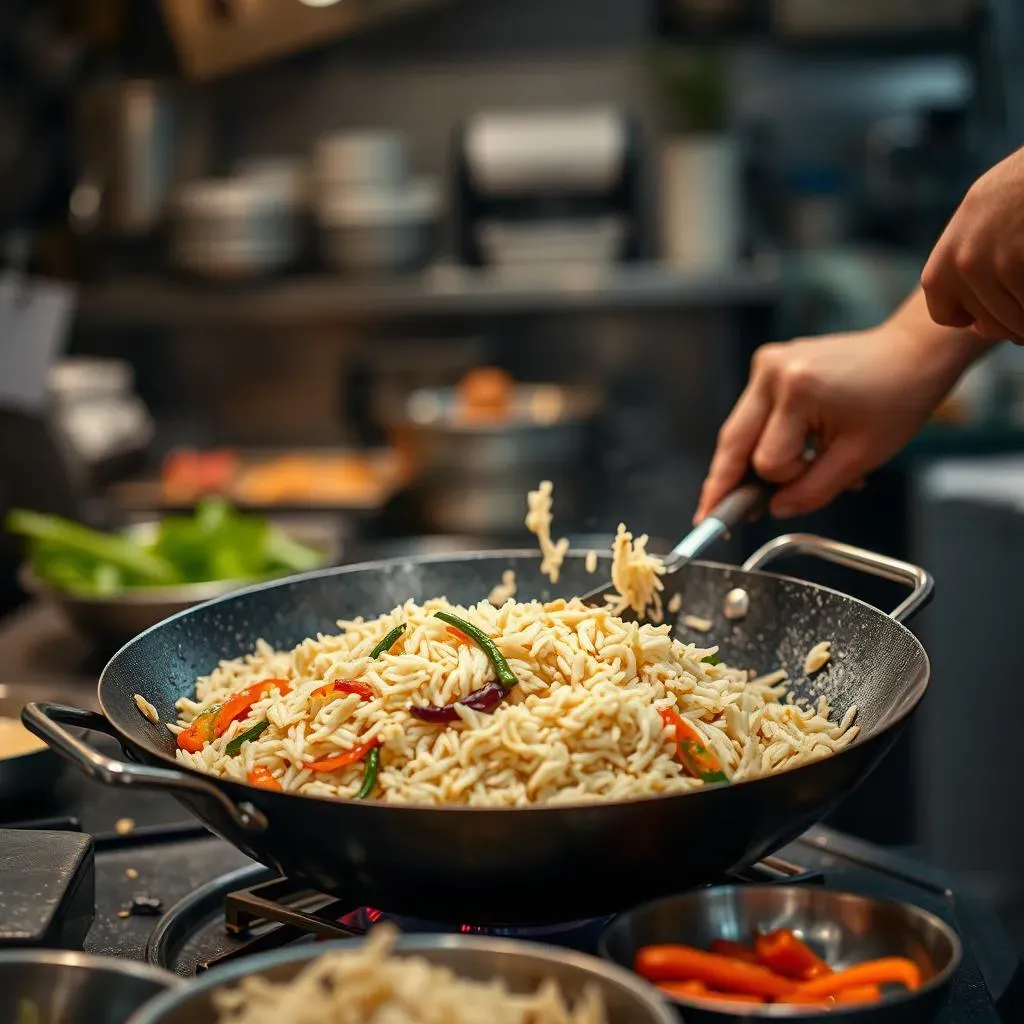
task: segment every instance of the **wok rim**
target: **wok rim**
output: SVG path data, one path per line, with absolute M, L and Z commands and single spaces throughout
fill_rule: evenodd
M 908 1004 L 932 995 L 950 983 L 963 961 L 964 944 L 957 930 L 936 914 L 909 901 L 872 896 L 859 892 L 825 886 L 813 889 L 814 893 L 896 908 L 906 917 L 918 919 L 942 935 L 950 944 L 953 953 L 949 961 L 915 990 L 890 993 L 874 1006 L 833 1007 L 827 1011 L 829 1017 L 846 1018 L 861 1014 L 865 1019 L 872 1008 L 887 1008 Z M 732 885 L 706 887 L 656 898 L 619 913 L 600 934 L 598 941 L 598 956 L 620 967 L 624 965 L 610 952 L 608 937 L 616 928 L 623 928 L 661 902 L 686 898 L 698 903 L 710 893 L 788 889 L 804 891 L 802 886 L 793 884 Z M 823 1013 L 820 1007 L 809 1006 L 803 1007 L 781 1003 L 744 1007 L 742 1014 L 765 1021 L 791 1020 L 796 1021 Z M 665 994 L 669 1004 L 684 1010 L 706 1010 L 715 1008 L 698 999 L 688 1000 Z
M 161 984 L 167 992 L 176 992 L 188 987 L 187 980 L 163 968 L 141 961 L 111 956 L 100 955 L 77 950 L 66 950 L 13 948 L 0 951 L 0 967 L 12 964 L 33 964 L 46 966 L 80 968 L 85 970 L 106 972 Z M 150 998 L 161 998 L 166 992 Z
M 692 790 L 614 800 L 499 806 L 446 804 L 390 803 L 265 790 L 235 779 L 228 779 L 199 771 L 156 749 L 141 738 L 125 732 L 111 716 L 102 692 L 111 668 L 133 644 L 177 620 L 226 602 L 279 587 L 361 571 L 408 563 L 465 562 L 486 559 L 536 558 L 539 553 L 533 549 L 484 549 L 468 552 L 391 558 L 322 568 L 245 587 L 179 611 L 144 630 L 117 650 L 104 665 L 97 684 L 97 701 L 102 714 L 121 740 L 134 750 L 140 750 L 170 769 L 219 787 L 237 787 L 246 792 L 255 792 L 272 801 L 287 797 L 329 805 L 357 806 L 369 812 L 396 811 L 415 813 L 430 811 L 452 814 L 480 813 L 553 814 L 570 810 L 578 813 L 595 812 L 603 808 L 631 806 L 684 798 L 694 798 L 716 792 L 726 787 L 733 789 L 780 778 L 816 766 L 819 762 L 842 757 L 902 726 L 917 709 L 926 693 L 931 679 L 931 662 L 924 645 L 906 625 L 875 606 L 830 587 L 786 575 L 694 558 L 689 564 L 720 571 L 736 572 L 779 580 L 850 601 L 881 617 L 904 634 L 923 659 L 923 675 L 910 702 L 902 711 L 871 732 L 860 732 L 848 746 L 823 758 L 738 782 L 708 783 Z M 588 552 L 570 550 L 565 557 L 585 558 Z M 609 558 L 610 553 L 600 552 L 599 557 Z

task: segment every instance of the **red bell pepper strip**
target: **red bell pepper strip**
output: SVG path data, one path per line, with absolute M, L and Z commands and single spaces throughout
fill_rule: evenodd
M 673 708 L 664 708 L 660 713 L 666 727 L 674 730 L 677 747 L 677 755 L 680 762 L 690 775 L 709 783 L 715 783 L 728 781 L 717 758 L 707 747 L 699 732 Z
M 271 773 L 269 769 L 262 765 L 256 765 L 248 774 L 248 780 L 251 785 L 261 788 L 274 791 L 282 791 L 283 788 L 280 783 Z
M 375 737 L 368 742 L 343 753 L 315 762 L 310 763 L 306 766 L 316 771 L 330 772 L 362 760 L 372 750 L 380 744 L 379 738 Z
M 449 634 L 460 643 L 468 645 L 472 644 L 472 642 L 468 636 L 461 630 L 454 626 L 449 625 L 445 628 Z
M 778 974 L 796 981 L 806 981 L 832 973 L 830 966 L 811 949 L 788 929 L 780 929 L 765 935 L 758 935 L 756 939 L 756 951 L 758 960 L 764 965 Z
M 336 694 L 357 694 L 364 700 L 371 700 L 375 695 L 373 689 L 366 683 L 348 679 L 340 679 L 327 684 L 312 692 L 311 698 L 330 697 Z
M 218 737 L 224 734 L 233 721 L 245 716 L 255 703 L 264 697 L 272 689 L 277 688 L 282 695 L 289 693 L 291 689 L 289 682 L 283 679 L 271 678 L 259 682 L 232 696 L 224 702 L 216 718 L 214 726 L 214 735 Z
M 193 753 L 199 752 L 207 742 L 212 741 L 215 737 L 215 723 L 221 709 L 219 704 L 200 713 L 192 721 L 177 737 L 177 748 Z

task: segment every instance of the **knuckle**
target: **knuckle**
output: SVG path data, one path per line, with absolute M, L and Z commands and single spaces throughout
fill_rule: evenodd
M 783 347 L 777 343 L 769 343 L 761 346 L 755 350 L 751 362 L 751 371 L 754 376 L 773 372 L 778 364 Z
M 954 266 L 961 275 L 967 276 L 976 272 L 980 267 L 980 255 L 978 251 L 974 246 L 960 246 L 956 252 L 953 259 Z
M 781 387 L 783 392 L 790 397 L 797 397 L 804 396 L 813 391 L 816 379 L 815 372 L 806 360 L 793 360 L 786 364 L 781 375 Z

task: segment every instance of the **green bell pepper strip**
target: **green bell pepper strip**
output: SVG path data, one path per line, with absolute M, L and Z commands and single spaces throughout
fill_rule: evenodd
M 492 664 L 499 682 L 506 693 L 514 687 L 518 681 L 504 656 L 499 650 L 492 639 L 474 625 L 448 612 L 437 611 L 434 616 L 459 630 L 472 640 L 481 648 Z
M 402 623 L 386 634 L 383 638 L 373 649 L 370 654 L 370 659 L 376 659 L 390 650 L 407 629 L 407 624 Z
M 225 749 L 226 754 L 230 756 L 237 755 L 241 750 L 243 743 L 254 741 L 268 728 L 270 723 L 265 719 L 244 732 L 237 736 L 231 741 L 227 745 Z
M 380 760 L 380 746 L 375 746 L 366 757 L 363 780 L 360 788 L 356 795 L 356 799 L 362 800 L 367 798 L 375 787 L 379 770 Z

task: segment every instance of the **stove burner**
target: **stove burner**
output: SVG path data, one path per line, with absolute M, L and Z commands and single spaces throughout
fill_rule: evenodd
M 237 874 L 210 884 L 208 895 L 201 891 L 166 915 L 171 919 L 190 916 L 220 896 L 223 901 L 225 930 L 232 940 L 227 950 L 198 960 L 197 970 L 202 971 L 215 965 L 298 942 L 363 936 L 378 921 L 391 921 L 404 933 L 456 932 L 516 938 L 552 943 L 576 949 L 593 949 L 611 914 L 587 920 L 531 926 L 445 924 L 364 907 L 353 908 L 351 902 L 331 897 L 285 877 L 270 877 L 258 869 L 259 877 L 253 879 L 251 870 L 245 876 L 245 884 L 237 888 L 231 882 L 240 878 Z M 778 857 L 769 857 L 746 871 L 731 877 L 735 883 L 818 882 L 824 880 L 820 872 L 808 871 Z M 169 935 L 189 926 L 181 921 L 177 928 L 162 922 L 150 944 L 170 943 Z

